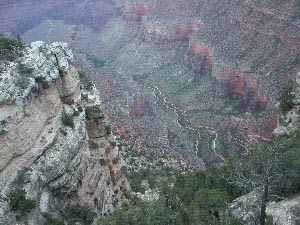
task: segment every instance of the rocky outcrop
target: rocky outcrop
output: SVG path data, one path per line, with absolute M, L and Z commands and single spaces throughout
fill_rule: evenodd
M 162 23 L 158 22 L 161 20 L 154 20 L 150 17 L 145 19 L 142 24 L 142 31 L 140 35 L 143 41 L 151 41 L 161 45 L 164 44 L 169 44 L 175 42 L 188 42 L 194 32 L 200 28 L 201 28 L 202 24 L 200 20 L 196 18 L 196 19 L 185 18 L 185 19 L 165 21 Z
M 43 42 L 35 42 L 25 49 L 24 56 L 16 62 L 6 65 L 1 73 L 0 88 L 0 151 L 2 158 L 0 165 L 0 186 L 1 190 L 0 209 L 0 218 L 4 224 L 14 224 L 27 222 L 29 224 L 42 224 L 46 216 L 64 219 L 64 212 L 73 205 L 77 204 L 91 206 L 97 213 L 98 217 L 113 210 L 121 204 L 125 198 L 124 194 L 128 187 L 125 176 L 126 168 L 119 155 L 116 141 L 102 111 L 101 104 L 97 90 L 93 87 L 88 90 L 83 89 L 77 72 L 72 63 L 73 57 L 66 44 L 60 43 L 55 43 L 48 45 Z M 34 199 L 37 203 L 37 207 L 27 214 L 19 217 L 10 209 L 6 196 L 12 189 L 25 188 L 28 197 Z
M 254 111 L 261 108 L 265 108 L 268 104 L 269 98 L 266 93 L 262 92 L 260 88 L 258 80 L 243 72 L 236 69 L 228 68 L 223 68 L 220 74 L 220 80 L 224 85 L 224 91 L 226 95 L 233 97 L 238 97 L 243 99 L 240 103 L 239 108 L 245 110 Z
M 193 69 L 193 71 L 195 75 L 194 80 L 196 81 L 200 79 L 201 79 L 201 75 L 212 72 L 213 65 L 214 61 L 213 56 L 213 50 L 208 46 L 200 42 L 195 41 L 191 40 L 190 42 L 188 51 L 185 60 L 188 66 Z
M 297 209 L 297 205 L 299 207 L 300 197 L 299 195 L 292 198 L 288 198 L 277 202 L 273 201 L 268 203 L 266 211 L 267 215 L 273 216 L 273 224 L 296 225 L 299 223 L 299 218 L 293 214 L 293 208 Z M 261 195 L 257 189 L 247 194 L 238 198 L 231 203 L 230 207 L 234 214 L 236 216 L 247 224 L 254 224 L 252 223 L 255 219 L 256 213 L 260 210 L 259 206 L 261 199 Z

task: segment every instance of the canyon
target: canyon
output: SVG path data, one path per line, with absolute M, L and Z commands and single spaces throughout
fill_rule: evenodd
M 107 23 L 109 18 L 119 16 L 123 7 L 122 1 L 116 0 L 107 1 L 103 0 L 99 1 L 91 0 L 93 1 L 77 0 L 57 0 L 59 1 L 51 0 L 25 0 L 21 2 L 17 0 L 5 0 L 0 2 L 0 18 L 1 22 L 0 27 L 0 32 L 5 32 L 22 35 L 25 32 L 41 24 L 42 22 L 53 19 L 60 19 L 69 24 L 82 24 L 98 30 L 102 28 Z
M 300 21 L 298 12 L 300 7 L 297 1 L 282 1 L 275 3 L 271 1 L 205 1 L 132 1 L 126 1 L 122 15 L 107 23 L 100 32 L 84 27 L 69 25 L 60 19 L 44 23 L 23 35 L 24 39 L 28 41 L 39 39 L 52 42 L 62 40 L 73 46 L 78 67 L 88 71 L 92 78 L 99 87 L 106 111 L 115 131 L 126 130 L 130 147 L 152 152 L 169 157 L 175 156 L 179 160 L 184 159 L 195 167 L 205 164 L 209 165 L 222 162 L 222 158 L 242 154 L 249 143 L 264 140 L 270 140 L 272 132 L 278 123 L 276 103 L 282 89 L 288 81 L 295 82 L 295 76 L 299 70 L 299 33 Z M 91 55 L 105 62 L 104 67 L 96 68 L 87 56 Z M 157 93 L 163 101 L 157 101 Z M 51 28 L 51 34 L 47 33 Z M 179 110 L 182 114 L 178 115 Z
M 138 172 L 144 173 L 144 177 L 152 176 L 151 171 L 172 170 L 167 178 L 173 179 L 176 173 L 183 175 L 222 168 L 228 158 L 239 159 L 250 153 L 253 146 L 283 138 L 296 137 L 299 130 L 300 38 L 300 2 L 296 0 L 248 0 L 80 0 L 27 0 L 20 2 L 13 0 L 5 0 L 0 3 L 0 31 L 6 34 L 21 35 L 23 40 L 28 44 L 20 61 L 4 64 L 0 81 L 0 150 L 3 158 L 0 164 L 0 222 L 13 224 L 20 220 L 32 224 L 43 224 L 48 217 L 61 219 L 72 225 L 65 214 L 76 205 L 91 207 L 95 212 L 95 218 L 99 219 L 121 207 L 122 203 L 131 203 L 128 195 L 141 196 L 137 198 L 159 200 L 160 196 L 147 179 L 141 181 L 142 188 L 148 189 L 144 194 L 131 191 L 126 176 L 134 181 Z M 36 201 L 37 207 L 25 216 L 10 212 L 7 200 L 10 190 L 14 187 L 24 188 L 27 197 Z M 293 215 L 282 211 L 282 207 L 291 207 L 298 204 L 299 196 L 294 198 L 270 203 L 266 207 L 267 212 L 283 224 L 293 224 Z M 256 207 L 261 199 L 254 189 L 232 202 L 232 209 L 236 216 L 244 215 L 241 205 L 245 204 L 248 213 L 254 200 Z M 293 100 L 288 99 L 291 108 L 284 113 L 280 107 L 282 96 L 289 84 L 292 89 Z M 138 189 L 137 184 L 130 179 L 133 189 Z M 158 181 L 166 178 L 157 174 Z

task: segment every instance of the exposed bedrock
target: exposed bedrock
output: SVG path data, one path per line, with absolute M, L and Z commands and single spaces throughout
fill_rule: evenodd
M 32 70 L 30 76 L 22 74 L 17 68 L 17 63 L 8 64 L 1 73 L 0 87 L 0 151 L 2 158 L 0 165 L 0 187 L 1 191 L 0 216 L 5 224 L 17 224 L 16 219 L 20 221 L 26 220 L 31 224 L 42 224 L 46 216 L 63 219 L 65 210 L 76 204 L 87 205 L 96 209 L 98 217 L 107 212 L 114 210 L 125 200 L 124 193 L 128 188 L 125 176 L 126 168 L 118 152 L 117 143 L 105 118 L 97 91 L 94 87 L 89 91 L 82 88 L 78 74 L 72 63 L 73 55 L 65 43 L 55 43 L 48 45 L 43 42 L 35 42 L 26 48 L 21 63 Z M 11 210 L 6 197 L 8 193 L 17 188 L 25 188 L 28 197 L 34 199 L 37 203 L 37 207 L 28 216 L 16 218 L 15 213 Z

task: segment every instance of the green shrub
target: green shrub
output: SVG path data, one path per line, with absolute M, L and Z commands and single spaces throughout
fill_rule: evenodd
M 62 123 L 66 126 L 73 128 L 74 128 L 74 123 L 73 118 L 70 114 L 69 116 L 66 112 L 63 112 L 62 119 Z
M 83 88 L 89 91 L 92 91 L 94 86 L 93 82 L 91 81 L 83 71 L 79 71 L 79 74 L 80 80 L 82 84 Z
M 23 189 L 16 189 L 12 191 L 7 195 L 9 199 L 9 204 L 12 210 L 17 210 L 29 212 L 30 210 L 35 208 L 36 207 L 36 203 L 35 200 L 29 199 L 26 196 L 26 191 Z
M 6 37 L 2 34 L 0 32 L 0 61 L 14 61 L 23 54 L 23 50 L 25 49 L 25 45 L 19 36 L 15 37 Z
M 63 97 L 62 100 L 63 103 L 71 106 L 72 105 L 75 103 L 74 99 L 73 99 L 69 97 Z
M 281 95 L 279 101 L 280 99 L 280 104 L 279 106 L 281 111 L 285 113 L 293 108 L 293 101 L 294 95 L 292 94 L 293 88 L 292 83 L 288 83 L 284 88 Z
M 91 55 L 87 54 L 86 56 L 89 61 L 91 61 L 91 62 L 96 68 L 100 68 L 104 66 L 105 65 L 105 61 L 102 60 L 93 55 Z
M 88 225 L 92 224 L 96 215 L 96 214 L 90 207 L 86 206 L 82 206 L 78 204 L 75 205 L 74 205 L 69 209 L 67 210 L 65 215 L 66 219 L 69 223 L 73 224 L 78 221 L 78 222 L 82 222 L 83 224 Z
M 78 111 L 74 111 L 73 116 L 75 116 L 75 117 L 80 115 L 80 112 Z
M 77 108 L 80 113 L 83 112 L 83 108 L 81 106 L 77 106 L 79 107 Z
M 15 82 L 16 86 L 17 86 L 24 90 L 25 89 L 29 86 L 30 82 L 30 79 L 27 77 L 20 77 L 16 80 L 16 84 Z
M 47 217 L 45 222 L 44 225 L 63 225 L 66 224 L 62 221 L 51 217 Z
M 32 75 L 33 69 L 28 67 L 25 65 L 21 63 L 18 63 L 17 66 L 18 71 L 21 75 L 29 77 L 33 76 Z
M 46 52 L 46 47 L 44 46 L 40 46 L 39 48 L 39 52 L 45 54 Z

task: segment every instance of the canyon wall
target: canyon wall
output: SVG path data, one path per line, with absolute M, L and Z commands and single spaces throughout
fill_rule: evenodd
M 5 0 L 0 2 L 0 32 L 6 32 L 14 34 L 22 34 L 31 29 L 39 25 L 43 22 L 51 19 L 54 20 L 63 20 L 67 23 L 74 24 L 82 24 L 90 27 L 94 29 L 100 29 L 112 18 L 120 16 L 123 6 L 123 2 L 118 0 L 103 0 L 99 1 L 95 0 L 90 1 L 80 0 L 60 0 L 56 1 L 52 0 L 26 0 L 22 1 L 14 0 Z
M 89 69 L 96 84 L 102 87 L 100 91 L 104 99 L 105 108 L 115 130 L 126 130 L 130 144 L 134 148 L 137 144 L 145 149 L 162 153 L 170 151 L 195 159 L 197 165 L 201 164 L 196 160 L 201 159 L 209 163 L 218 163 L 222 158 L 219 153 L 226 157 L 245 152 L 248 143 L 271 139 L 272 133 L 278 122 L 277 117 L 278 111 L 275 106 L 285 84 L 290 81 L 295 82 L 295 76 L 300 70 L 299 55 L 300 45 L 299 40 L 300 32 L 299 1 L 291 0 L 269 1 L 214 0 L 210 1 L 203 0 L 126 0 L 122 17 L 113 21 L 100 32 L 81 27 L 74 29 L 68 24 L 53 22 L 53 27 L 46 23 L 23 35 L 26 40 L 56 38 L 69 37 L 71 32 L 77 33 L 75 39 L 66 38 L 80 54 L 77 61 L 79 65 Z M 89 59 L 86 60 L 84 54 L 89 54 L 106 62 L 102 68 L 94 68 Z M 51 30 L 51 34 L 44 31 Z
M 0 224 L 15 224 L 19 223 L 38 224 L 43 224 L 47 217 L 65 220 L 67 211 L 75 205 L 89 206 L 95 210 L 98 218 L 120 206 L 125 199 L 125 194 L 128 187 L 125 175 L 126 167 L 119 154 L 116 139 L 112 134 L 111 129 L 105 118 L 98 92 L 94 86 L 89 84 L 88 88 L 80 82 L 80 77 L 72 62 L 73 56 L 71 51 L 66 44 L 60 43 L 46 44 L 42 42 L 34 42 L 24 50 L 24 56 L 16 62 L 5 64 L 1 71 L 0 90 L 0 151 L 2 158 L 0 166 L 0 187 L 1 191 L 0 214 Z M 17 189 L 25 189 L 28 198 L 36 200 L 36 207 L 31 212 L 19 215 L 11 208 L 7 197 L 10 192 Z

